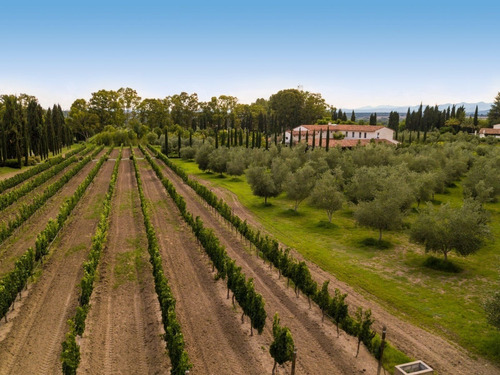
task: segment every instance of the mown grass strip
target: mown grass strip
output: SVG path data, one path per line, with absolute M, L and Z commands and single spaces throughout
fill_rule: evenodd
M 251 326 L 251 333 L 253 336 L 253 328 L 257 329 L 258 333 L 262 333 L 266 319 L 265 302 L 262 296 L 256 292 L 251 278 L 247 280 L 240 267 L 236 265 L 235 261 L 231 259 L 213 231 L 204 227 L 202 220 L 198 217 L 194 218 L 192 214 L 187 211 L 184 198 L 178 194 L 172 183 L 164 176 L 159 167 L 152 159 L 142 146 L 139 146 L 161 182 L 177 206 L 184 220 L 189 224 L 198 240 L 206 251 L 218 272 L 218 276 L 227 280 L 228 298 L 230 289 L 233 293 L 233 303 L 235 298 L 243 311 L 242 320 L 244 314 L 250 318 Z
M 13 187 L 42 172 L 80 152 L 85 149 L 86 145 L 82 145 L 69 152 L 63 157 L 62 155 L 55 157 L 49 159 L 44 162 L 37 165 L 29 169 L 10 178 L 0 181 L 0 193 L 2 193 L 6 190 Z
M 67 172 L 59 179 L 47 187 L 41 195 L 35 197 L 31 203 L 27 205 L 23 205 L 19 208 L 19 212 L 14 219 L 11 220 L 7 223 L 3 223 L 0 227 L 0 244 L 4 241 L 20 226 L 40 208 L 44 205 L 46 201 L 54 195 L 75 175 L 88 163 L 92 160 L 92 158 L 102 150 L 104 146 L 101 146 L 94 151 L 91 155 L 86 157 L 77 164 L 77 165 Z
M 172 375 L 184 375 L 192 366 L 185 348 L 184 338 L 181 331 L 181 326 L 177 319 L 175 309 L 175 299 L 162 268 L 162 260 L 159 249 L 158 240 L 153 226 L 150 219 L 150 210 L 149 205 L 144 195 L 141 177 L 137 162 L 132 149 L 131 150 L 131 157 L 134 166 L 144 220 L 148 241 L 148 249 L 150 256 L 150 261 L 152 265 L 156 291 L 161 309 L 163 325 L 165 330 L 165 338 L 172 367 L 171 372 Z
M 36 188 L 44 183 L 64 169 L 71 164 L 77 160 L 77 155 L 70 157 L 59 163 L 53 167 L 37 176 L 33 179 L 17 188 L 12 190 L 7 193 L 0 196 L 0 212 Z
M 102 251 L 107 241 L 109 225 L 109 217 L 111 210 L 111 201 L 113 197 L 116 185 L 120 161 L 122 156 L 122 147 L 120 153 L 115 163 L 108 189 L 104 200 L 103 207 L 95 234 L 92 238 L 91 246 L 87 260 L 83 265 L 84 275 L 80 283 L 80 290 L 79 305 L 76 310 L 75 316 L 67 322 L 70 328 L 62 345 L 61 361 L 63 374 L 67 375 L 76 373 L 80 360 L 80 348 L 76 341 L 76 336 L 82 336 L 85 329 L 85 323 L 90 307 L 90 298 L 92 293 L 97 270 Z
M 43 262 L 44 257 L 49 253 L 50 246 L 56 237 L 74 208 L 80 200 L 89 185 L 97 174 L 103 164 L 107 159 L 111 149 L 103 156 L 102 156 L 83 181 L 77 188 L 73 195 L 66 200 L 62 205 L 56 219 L 51 219 L 46 226 L 38 235 L 35 244 L 35 249 L 30 247 L 15 263 L 14 269 L 3 276 L 0 280 L 0 319 L 5 317 L 10 307 L 17 297 L 17 296 L 27 284 L 28 279 L 33 273 L 37 265 Z
M 321 304 L 320 289 L 312 278 L 306 263 L 298 261 L 291 256 L 287 250 L 280 249 L 278 241 L 268 236 L 262 236 L 260 232 L 234 214 L 230 206 L 205 186 L 189 178 L 186 172 L 180 167 L 172 162 L 161 152 L 149 145 L 149 149 L 172 170 L 189 186 L 239 232 L 244 237 L 260 251 L 263 257 L 271 263 L 286 277 L 292 280 L 296 288 L 301 290 L 305 295 L 319 305 Z M 382 360 L 384 368 L 392 373 L 396 364 L 412 361 L 410 357 L 387 342 Z M 365 345 L 374 356 L 379 360 L 381 339 L 378 333 L 374 332 L 362 338 Z M 357 336 L 359 332 L 359 326 L 353 318 L 347 314 L 339 323 L 343 330 L 350 335 Z M 325 299 L 332 302 L 332 297 L 328 293 Z M 334 305 L 330 316 L 336 313 Z M 143 149 L 144 154 L 148 157 L 148 153 Z M 324 306 L 319 306 L 324 311 Z

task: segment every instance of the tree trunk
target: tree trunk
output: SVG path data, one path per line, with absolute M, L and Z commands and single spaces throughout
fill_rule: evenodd
M 309 294 L 307 297 L 308 298 L 309 308 L 309 309 L 313 308 L 311 306 L 311 302 Z
M 324 318 L 325 314 L 323 308 L 322 310 L 322 322 L 324 322 Z
M 230 289 L 228 285 L 227 290 L 227 299 L 229 299 L 230 295 L 229 297 L 229 293 Z
M 274 363 L 272 371 L 272 375 L 276 374 L 275 373 L 275 371 L 277 363 L 275 360 Z
M 265 198 L 265 205 L 267 205 L 267 196 L 263 197 Z
M 241 322 L 243 325 L 244 321 L 244 318 L 245 314 L 243 311 L 241 318 Z
M 356 358 L 358 357 L 359 353 L 360 346 L 361 340 L 359 337 L 357 345 L 357 349 Z
M 235 306 L 235 296 L 233 292 L 232 297 L 232 302 L 234 308 Z
M 251 323 L 251 336 L 253 336 L 253 327 Z
M 328 217 L 329 221 L 329 223 L 331 223 L 333 214 L 333 212 L 327 212 Z
M 445 251 L 443 252 L 444 256 L 444 260 L 447 261 L 447 251 Z
M 340 322 L 336 321 L 337 336 L 338 339 L 339 336 L 339 323 Z

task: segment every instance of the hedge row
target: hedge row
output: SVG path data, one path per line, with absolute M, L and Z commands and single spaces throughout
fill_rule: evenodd
M 139 146 L 158 177 L 179 209 L 184 219 L 191 227 L 196 237 L 211 259 L 213 266 L 217 269 L 219 277 L 227 280 L 228 298 L 230 289 L 233 293 L 233 304 L 235 299 L 243 310 L 242 321 L 245 314 L 250 318 L 251 326 L 251 333 L 253 336 L 253 328 L 257 329 L 258 333 L 262 333 L 266 319 L 265 302 L 262 296 L 256 292 L 251 278 L 247 280 L 240 267 L 236 266 L 235 261 L 230 258 L 225 249 L 220 243 L 217 237 L 212 230 L 204 227 L 202 220 L 198 217 L 194 218 L 192 214 L 187 211 L 185 202 L 182 196 L 177 193 L 175 188 L 169 180 L 165 178 L 158 165 L 153 161 L 148 153 L 140 146 Z
M 44 183 L 51 178 L 71 164 L 77 160 L 77 156 L 73 156 L 66 159 L 62 162 L 58 164 L 53 168 L 42 173 L 27 183 L 0 196 L 0 211 L 3 210 L 34 189 Z
M 116 184 L 120 161 L 122 156 L 122 147 L 119 155 L 116 160 L 107 193 L 104 200 L 103 207 L 95 234 L 92 238 L 91 246 L 87 261 L 83 265 L 84 275 L 80 283 L 80 290 L 79 305 L 76 310 L 74 318 L 68 321 L 70 328 L 62 345 L 61 361 L 63 374 L 68 375 L 72 375 L 76 373 L 80 360 L 80 348 L 76 341 L 76 335 L 82 336 L 85 326 L 85 322 L 90 306 L 89 302 L 93 289 L 96 273 L 103 247 L 106 243 L 109 226 L 109 217 L 111 210 L 111 202 Z
M 16 217 L 7 223 L 0 224 L 0 244 L 6 239 L 22 224 L 40 208 L 44 205 L 46 201 L 54 195 L 75 175 L 89 162 L 90 162 L 95 155 L 101 151 L 103 147 L 100 147 L 94 151 L 91 156 L 87 156 L 74 167 L 63 175 L 62 177 L 47 187 L 41 195 L 35 197 L 33 201 L 29 204 L 20 206 Z
M 19 184 L 23 182 L 29 178 L 53 166 L 58 164 L 64 160 L 82 151 L 87 146 L 83 145 L 67 153 L 66 153 L 65 157 L 59 156 L 49 159 L 44 162 L 37 165 L 31 168 L 8 179 L 0 181 L 0 193 Z
M 137 162 L 132 149 L 131 150 L 132 156 L 138 187 L 141 204 L 148 241 L 148 251 L 150 255 L 150 261 L 152 265 L 155 287 L 161 309 L 163 325 L 165 330 L 165 338 L 172 367 L 171 372 L 172 375 L 184 375 L 192 366 L 185 348 L 184 338 L 181 331 L 181 326 L 176 317 L 175 306 L 176 301 L 163 271 L 162 260 L 159 249 L 158 240 L 153 226 L 150 219 L 149 206 L 145 198 L 142 186 L 142 181 Z
M 71 197 L 66 200 L 62 205 L 56 220 L 50 219 L 44 230 L 39 233 L 35 242 L 35 249 L 29 248 L 15 263 L 14 269 L 3 276 L 0 280 L 0 319 L 5 316 L 18 294 L 26 285 L 28 279 L 33 273 L 36 264 L 42 261 L 44 256 L 49 252 L 50 245 L 56 236 L 73 209 L 81 198 L 86 189 L 92 181 L 109 154 L 109 152 L 102 157 L 79 186 Z M 90 160 L 90 156 L 85 159 L 80 163 L 86 163 Z
M 234 226 L 238 232 L 257 248 L 261 255 L 279 270 L 280 274 L 282 274 L 294 283 L 296 294 L 300 290 L 307 296 L 310 304 L 311 299 L 318 304 L 323 301 L 320 307 L 324 313 L 332 318 L 347 333 L 362 339 L 367 348 L 378 358 L 380 347 L 380 337 L 371 331 L 367 333 L 365 328 L 361 331 L 363 324 L 359 319 L 354 319 L 348 314 L 346 303 L 338 304 L 339 296 L 343 296 L 342 303 L 346 296 L 336 289 L 334 298 L 330 295 L 327 288 L 325 293 L 324 288 L 318 288 L 318 284 L 312 278 L 307 264 L 303 261 L 299 262 L 289 254 L 289 249 L 280 249 L 278 241 L 267 236 L 262 236 L 260 231 L 254 229 L 244 221 L 234 214 L 230 206 L 205 186 L 189 178 L 185 171 L 156 149 L 149 144 L 149 149 L 172 170 L 202 198 L 211 206 L 226 220 Z M 364 324 L 372 319 L 368 310 L 363 316 Z M 327 301 L 327 307 L 325 307 L 324 301 Z

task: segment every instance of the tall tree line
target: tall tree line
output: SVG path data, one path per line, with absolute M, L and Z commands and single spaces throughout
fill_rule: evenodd
M 56 105 L 44 111 L 35 97 L 23 94 L 19 96 L 3 95 L 0 99 L 0 158 L 1 164 L 20 167 L 24 164 L 27 165 L 30 156 L 37 156 L 43 159 L 49 158 L 49 152 L 56 154 L 61 152 L 64 146 L 69 146 L 73 140 L 73 133 L 67 124 L 61 107 Z

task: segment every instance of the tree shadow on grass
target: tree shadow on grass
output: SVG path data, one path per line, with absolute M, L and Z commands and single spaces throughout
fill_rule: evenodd
M 339 228 L 339 226 L 333 223 L 323 220 L 322 220 L 315 224 L 316 229 L 317 228 L 328 229 L 335 229 Z
M 461 267 L 448 260 L 443 259 L 432 256 L 428 256 L 424 261 L 422 265 L 427 268 L 448 273 L 459 273 L 463 271 Z
M 362 239 L 357 243 L 360 247 L 373 249 L 382 250 L 393 248 L 393 244 L 390 242 L 386 240 L 380 240 L 370 237 Z
M 228 181 L 233 182 L 242 182 L 242 179 L 239 177 L 233 176 L 235 177 L 230 178 L 230 180 Z
M 305 215 L 299 211 L 295 211 L 295 210 L 290 208 L 290 209 L 285 210 L 280 212 L 279 215 L 279 216 L 284 217 L 300 217 Z

